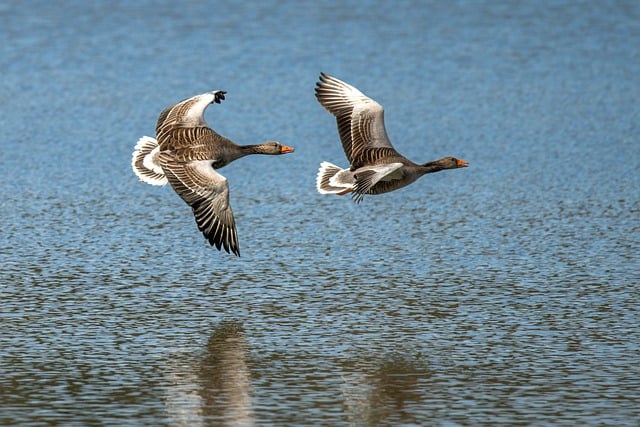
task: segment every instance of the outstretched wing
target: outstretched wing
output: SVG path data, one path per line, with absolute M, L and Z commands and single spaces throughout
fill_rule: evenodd
M 171 142 L 168 137 L 173 129 L 177 128 L 204 127 L 208 127 L 204 117 L 204 112 L 211 103 L 219 103 L 225 99 L 225 91 L 218 90 L 197 95 L 179 102 L 167 108 L 161 112 L 158 118 L 156 126 L 156 138 L 162 150 L 168 149 L 167 145 Z
M 213 160 L 196 160 L 185 162 L 178 160 L 169 152 L 160 152 L 160 162 L 170 184 L 179 196 L 192 208 L 195 219 L 199 229 L 211 244 L 219 250 L 223 247 L 227 253 L 231 252 L 240 257 L 239 245 L 234 217 L 229 201 L 229 189 L 227 179 L 212 168 Z
M 385 129 L 384 120 L 384 111 L 381 105 L 361 92 L 356 88 L 334 77 L 321 73 L 315 90 L 316 96 L 321 105 L 336 117 L 338 130 L 345 153 L 352 166 L 352 170 L 362 165 L 367 160 L 362 158 L 362 154 L 366 149 L 388 148 L 393 149 Z

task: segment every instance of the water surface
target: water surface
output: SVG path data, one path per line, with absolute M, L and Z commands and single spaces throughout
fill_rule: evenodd
M 431 425 L 436 426 L 555 425 L 635 425 L 640 415 L 639 221 L 640 7 L 634 2 L 386 2 L 232 2 L 226 5 L 158 2 L 61 5 L 34 1 L 2 5 L 2 116 L 0 275 L 0 425 Z M 173 102 L 214 88 L 228 91 L 226 102 L 208 108 L 205 119 L 219 132 L 243 144 L 275 139 L 297 148 L 292 156 L 244 158 L 222 170 L 229 180 L 242 253 L 241 259 L 211 249 L 198 232 L 189 209 L 170 189 L 142 185 L 130 170 L 130 154 L 138 136 L 153 133 L 158 112 Z M 433 174 L 402 190 L 354 204 L 349 198 L 322 196 L 315 191 L 315 172 L 323 159 L 346 167 L 333 118 L 317 104 L 312 91 L 320 70 L 350 82 L 385 106 L 387 130 L 397 150 L 421 163 L 451 154 L 469 161 L 470 168 Z

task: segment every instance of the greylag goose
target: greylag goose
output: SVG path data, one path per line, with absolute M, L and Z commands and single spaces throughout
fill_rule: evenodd
M 233 212 L 229 203 L 229 186 L 226 178 L 216 171 L 235 160 L 250 154 L 266 154 L 277 155 L 291 153 L 294 149 L 276 142 L 266 142 L 262 144 L 240 146 L 211 129 L 204 120 L 204 112 L 209 104 L 218 103 L 225 98 L 225 92 L 217 90 L 194 96 L 169 107 L 160 113 L 156 127 L 156 139 L 146 136 L 139 139 L 132 155 L 132 168 L 141 181 L 154 185 L 164 185 L 168 182 L 175 191 L 192 209 L 198 227 L 210 244 L 220 250 L 224 248 L 227 253 L 233 252 L 237 256 L 241 256 Z
M 322 194 L 334 194 L 343 195 L 351 192 L 355 202 L 359 203 L 365 195 L 374 195 L 396 190 L 412 183 L 425 174 L 443 170 L 459 168 L 468 166 L 468 162 L 451 157 L 447 157 L 422 164 L 417 164 L 398 153 L 389 141 L 384 124 L 384 111 L 381 105 L 361 92 L 356 88 L 332 76 L 321 73 L 315 89 L 315 95 L 322 106 L 336 117 L 338 130 L 343 148 L 350 165 L 349 169 L 343 169 L 328 162 L 321 162 L 316 181 L 317 190 Z

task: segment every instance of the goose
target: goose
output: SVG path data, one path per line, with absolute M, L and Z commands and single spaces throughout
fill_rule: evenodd
M 198 227 L 211 246 L 240 257 L 240 250 L 234 216 L 229 201 L 229 186 L 226 178 L 220 174 L 217 170 L 242 157 L 253 154 L 279 155 L 293 152 L 294 148 L 273 141 L 252 145 L 238 145 L 229 139 L 217 133 L 209 127 L 204 118 L 204 111 L 210 104 L 219 103 L 225 99 L 226 91 L 216 90 L 191 97 L 166 108 L 160 113 L 156 127 L 156 139 L 145 135 L 137 141 L 132 156 L 132 169 L 141 181 L 153 185 L 164 185 L 169 183 L 178 195 L 191 207 Z
M 319 193 L 343 195 L 350 193 L 355 203 L 360 203 L 365 195 L 375 195 L 390 192 L 409 185 L 425 174 L 448 169 L 467 167 L 469 163 L 451 156 L 422 164 L 415 163 L 398 153 L 391 144 L 385 129 L 383 106 L 365 95 L 356 88 L 328 74 L 321 72 L 315 90 L 315 96 L 323 107 L 336 117 L 338 131 L 345 154 L 350 164 L 347 170 L 325 161 L 321 163 L 316 179 L 316 186 Z

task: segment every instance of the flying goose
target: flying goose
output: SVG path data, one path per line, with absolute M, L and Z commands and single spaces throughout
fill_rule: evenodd
M 234 217 L 229 201 L 229 186 L 226 178 L 216 171 L 233 161 L 250 154 L 264 154 L 279 155 L 293 152 L 294 148 L 275 142 L 266 142 L 261 144 L 240 146 L 211 129 L 204 120 L 204 112 L 208 105 L 224 100 L 226 92 L 218 90 L 197 95 L 182 101 L 163 110 L 159 116 L 156 127 L 156 139 L 146 136 L 139 138 L 132 156 L 132 168 L 141 181 L 154 185 L 164 185 L 168 182 L 179 196 L 191 207 L 198 227 L 210 244 L 220 250 L 224 248 L 227 253 L 233 252 L 237 256 L 241 256 Z
M 425 174 L 468 166 L 468 162 L 451 157 L 447 157 L 422 164 L 417 164 L 398 153 L 390 142 L 385 129 L 383 107 L 374 100 L 366 96 L 356 88 L 328 74 L 321 73 L 315 89 L 316 98 L 324 108 L 336 117 L 338 130 L 343 148 L 350 165 L 349 169 L 343 169 L 328 162 L 322 162 L 316 179 L 316 186 L 319 193 L 344 195 L 350 193 L 357 204 L 366 196 L 390 192 L 411 184 Z

